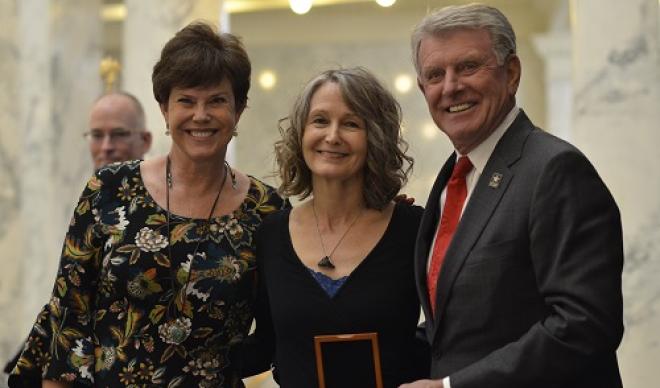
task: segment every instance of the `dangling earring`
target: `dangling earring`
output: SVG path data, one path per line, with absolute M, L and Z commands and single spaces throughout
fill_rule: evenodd
M 165 135 L 168 136 L 170 135 L 169 125 L 170 124 L 166 122 L 166 128 Z
M 235 127 L 232 133 L 232 135 L 233 137 L 237 137 L 238 136 L 238 132 L 236 128 Z
M 236 189 L 237 185 L 237 181 L 235 173 L 234 173 L 229 164 L 225 159 L 225 164 L 226 168 L 229 173 L 231 181 L 232 189 Z

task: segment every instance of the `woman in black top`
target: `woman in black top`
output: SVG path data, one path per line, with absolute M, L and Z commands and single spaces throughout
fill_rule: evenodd
M 310 81 L 297 100 L 282 132 L 284 138 L 275 145 L 281 180 L 280 192 L 308 199 L 293 209 L 277 212 L 263 224 L 258 235 L 257 249 L 260 290 L 258 301 L 256 334 L 250 339 L 253 345 L 266 347 L 260 352 L 246 346 L 246 372 L 257 363 L 260 355 L 273 362 L 278 382 L 286 388 L 308 388 L 318 386 L 314 348 L 314 336 L 322 335 L 376 332 L 378 336 L 383 379 L 386 387 L 395 387 L 415 376 L 423 375 L 429 356 L 419 352 L 415 332 L 419 316 L 419 304 L 413 276 L 413 256 L 415 237 L 423 209 L 403 204 L 394 204 L 393 199 L 405 182 L 413 161 L 405 154 L 406 144 L 400 136 L 400 107 L 390 93 L 365 69 L 354 68 L 326 71 Z M 341 360 L 344 365 L 369 365 L 364 353 L 354 351 L 350 343 L 329 347 L 327 359 Z M 326 379 L 341 387 L 356 387 L 356 371 L 328 372 Z

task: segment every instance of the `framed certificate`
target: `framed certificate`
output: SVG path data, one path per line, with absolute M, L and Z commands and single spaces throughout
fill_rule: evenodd
M 348 386 L 352 386 L 368 388 L 383 388 L 378 340 L 377 333 L 359 333 L 355 334 L 320 335 L 314 337 L 314 342 L 319 388 L 342 388 Z

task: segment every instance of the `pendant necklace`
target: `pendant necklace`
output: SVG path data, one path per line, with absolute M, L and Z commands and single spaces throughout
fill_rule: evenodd
M 174 309 L 173 317 L 169 319 L 159 327 L 158 331 L 161 338 L 164 342 L 175 345 L 179 345 L 185 341 L 191 333 L 192 324 L 190 319 L 184 316 L 185 312 L 187 292 L 193 270 L 193 266 L 202 238 L 199 238 L 192 254 L 187 277 L 181 291 L 181 316 L 176 317 L 176 305 Z M 166 215 L 168 242 L 168 260 L 172 264 L 170 221 L 171 217 L 169 196 L 172 185 L 171 160 L 168 154 L 166 164 Z M 213 203 L 205 224 L 206 235 L 204 241 L 208 241 L 210 234 L 210 223 L 215 209 L 227 178 L 228 173 L 231 169 L 225 160 L 225 167 L 222 182 Z M 176 291 L 176 273 L 172 273 L 172 291 Z M 175 292 L 174 298 L 177 297 Z M 233 170 L 231 173 L 233 177 Z
M 335 265 L 331 261 L 332 256 L 338 247 L 351 229 L 356 223 L 366 208 L 362 208 L 358 214 L 344 232 L 329 254 L 327 253 L 320 230 L 319 225 L 317 214 L 315 208 L 315 202 L 312 198 L 312 208 L 316 226 L 317 233 L 320 241 L 322 250 L 324 255 L 321 259 L 317 264 L 319 267 L 329 269 L 335 269 Z

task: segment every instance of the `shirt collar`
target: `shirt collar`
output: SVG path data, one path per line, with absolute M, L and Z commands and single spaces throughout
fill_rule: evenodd
M 521 109 L 515 104 L 509 113 L 508 113 L 498 127 L 493 131 L 489 137 L 467 154 L 476 171 L 480 174 L 482 173 L 495 147 L 503 135 L 513 122 Z M 462 156 L 457 150 L 456 152 L 457 158 Z

